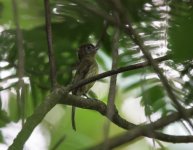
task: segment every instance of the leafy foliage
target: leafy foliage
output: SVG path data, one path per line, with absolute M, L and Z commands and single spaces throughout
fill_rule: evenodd
M 192 59 L 193 53 L 192 36 L 193 12 L 192 3 L 188 1 L 172 1 L 160 3 L 149 0 L 131 0 L 127 1 L 122 1 L 127 13 L 131 19 L 135 29 L 143 40 L 145 45 L 154 58 L 157 58 L 172 53 L 173 59 L 160 63 L 160 67 L 164 72 L 170 83 L 171 88 L 175 93 L 176 97 L 188 107 L 192 102 L 192 77 Z M 62 85 L 66 85 L 70 83 L 72 78 L 72 72 L 76 64 L 76 51 L 80 44 L 91 42 L 96 43 L 101 37 L 104 27 L 103 23 L 105 19 L 99 14 L 111 16 L 115 8 L 106 1 L 99 0 L 89 1 L 52 0 L 52 21 L 53 43 L 56 60 L 58 82 Z M 25 77 L 29 80 L 25 82 L 26 89 L 25 98 L 26 100 L 25 117 L 31 115 L 35 109 L 44 99 L 50 89 L 49 68 L 50 70 L 47 53 L 47 46 L 44 19 L 44 7 L 42 1 L 30 1 L 18 0 L 19 14 L 19 20 L 23 36 L 23 44 L 25 51 Z M 19 121 L 19 117 L 16 98 L 17 85 L 17 81 L 10 82 L 17 78 L 18 49 L 16 42 L 16 30 L 13 22 L 12 5 L 10 1 L 4 1 L 0 3 L 0 20 L 2 31 L 0 34 L 0 82 L 1 92 L 6 87 L 11 86 L 6 90 L 9 94 L 9 101 L 8 114 L 2 108 L 0 111 L 0 126 L 2 127 L 11 121 Z M 159 79 L 151 68 L 145 69 L 141 69 L 125 72 L 120 75 L 120 79 L 127 82 L 118 84 L 121 89 L 122 93 L 118 93 L 122 97 L 117 97 L 117 102 L 122 104 L 122 98 L 126 95 L 132 94 L 135 97 L 142 97 L 141 103 L 145 110 L 145 115 L 150 116 L 156 112 L 163 114 L 167 114 L 170 110 L 168 106 L 171 108 L 171 103 L 167 101 L 167 95 Z M 75 140 L 78 144 L 83 143 L 83 148 L 99 142 L 102 137 L 99 130 L 93 131 L 93 126 L 100 125 L 100 130 L 104 121 L 94 113 L 80 110 L 78 118 L 80 129 L 80 135 L 73 135 L 72 140 L 67 139 L 61 147 L 71 147 L 70 143 Z M 145 60 L 138 46 L 121 30 L 119 42 L 119 58 L 118 56 L 119 67 L 131 65 Z M 114 25 L 110 24 L 102 40 L 101 44 L 100 53 L 97 57 L 98 62 L 102 70 L 108 70 L 107 61 L 105 57 L 111 60 L 112 38 L 116 28 Z M 56 133 L 61 133 L 65 132 L 68 137 L 72 134 L 68 121 L 63 131 L 63 121 L 59 121 L 58 125 L 51 125 L 59 128 Z M 53 131 L 52 133 L 54 137 L 50 147 L 52 147 L 58 137 Z M 114 132 L 122 132 L 117 127 L 113 126 Z M 1 77 L 6 72 L 10 72 L 7 77 Z M 106 101 L 107 93 L 100 99 Z M 61 120 L 65 120 L 71 116 L 63 116 Z M 0 99 L 1 108 L 4 101 Z M 65 112 L 69 114 L 68 110 L 65 106 Z M 1 68 L 3 62 L 7 64 Z M 88 8 L 94 9 L 93 12 Z M 94 13 L 95 10 L 100 14 Z M 134 95 L 133 90 L 137 91 Z M 98 95 L 93 92 L 92 95 Z
M 192 28 L 193 18 L 193 13 L 192 4 L 191 2 L 187 3 L 181 2 L 175 2 L 170 6 L 174 9 L 172 9 L 171 13 L 173 17 L 171 20 L 171 26 L 169 29 L 169 33 L 170 35 L 169 40 L 171 49 L 174 51 L 175 59 L 179 62 L 187 60 L 192 59 L 193 52 L 192 50 L 193 44 L 191 39 L 193 38 L 193 32 Z

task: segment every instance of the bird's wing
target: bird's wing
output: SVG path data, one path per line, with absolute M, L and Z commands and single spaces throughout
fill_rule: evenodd
M 88 77 L 89 75 L 90 68 L 91 68 L 93 64 L 92 63 L 92 62 L 87 59 L 85 59 L 81 60 L 81 61 L 77 68 L 76 73 L 74 77 L 74 79 L 72 83 L 75 83 Z M 72 121 L 71 119 L 72 123 L 72 126 L 74 130 L 76 130 L 75 117 L 75 108 L 76 107 L 72 106 Z M 72 89 L 72 93 L 76 95 L 78 94 L 82 94 L 81 95 L 85 93 L 82 93 L 80 89 L 82 88 L 78 88 L 73 90 Z M 80 92 L 77 91 L 80 90 Z M 85 90 L 84 92 L 86 92 Z
M 85 60 L 86 61 L 82 60 L 78 66 L 76 72 L 75 77 L 74 75 L 73 83 L 77 82 L 83 79 L 85 79 L 89 71 L 92 64 L 88 62 Z

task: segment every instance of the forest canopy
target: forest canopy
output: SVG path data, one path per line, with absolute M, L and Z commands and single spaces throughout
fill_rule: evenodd
M 86 149 L 148 149 L 152 148 L 162 150 L 167 149 L 171 150 L 190 149 L 193 144 L 187 145 L 180 144 L 193 142 L 193 124 L 192 120 L 193 110 L 192 106 L 193 94 L 193 63 L 192 59 L 193 53 L 193 0 L 122 0 L 118 1 L 114 0 L 49 0 L 39 1 L 12 0 L 0 1 L 0 149 L 15 149 L 58 150 L 67 149 L 71 150 Z M 91 43 L 98 48 L 95 60 L 99 67 L 99 74 L 76 82 L 72 82 L 76 71 L 81 60 L 77 55 L 80 45 Z M 84 95 L 73 95 L 71 91 L 85 86 L 95 81 L 94 86 Z M 76 121 L 77 131 L 73 130 L 71 124 L 71 106 L 76 106 Z

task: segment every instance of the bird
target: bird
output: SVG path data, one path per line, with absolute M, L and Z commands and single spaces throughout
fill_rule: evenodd
M 99 47 L 92 45 L 94 44 L 87 43 L 89 44 L 84 44 L 79 47 L 78 52 L 78 56 L 79 62 L 77 63 L 76 72 L 72 82 L 74 84 L 79 81 L 85 79 L 92 77 L 98 74 L 98 66 L 97 62 L 95 58 L 98 48 Z M 90 83 L 74 89 L 73 88 L 72 93 L 73 95 L 82 96 L 84 95 L 85 96 L 86 94 L 94 84 L 96 82 L 92 82 Z M 76 132 L 75 115 L 75 108 L 76 107 L 72 106 L 72 113 L 71 115 L 72 127 Z

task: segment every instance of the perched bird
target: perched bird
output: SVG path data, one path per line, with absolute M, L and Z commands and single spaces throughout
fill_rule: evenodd
M 73 80 L 72 83 L 75 83 L 81 80 L 94 76 L 98 74 L 98 67 L 97 63 L 95 59 L 95 55 L 97 51 L 98 48 L 95 46 L 91 44 L 85 44 L 81 46 L 80 46 L 78 50 L 78 55 L 79 61 L 77 65 L 76 72 Z M 85 95 L 94 84 L 94 82 L 92 82 L 90 83 L 85 85 L 74 89 L 72 90 L 72 94 L 80 96 Z M 72 106 L 72 127 L 76 132 L 75 117 L 75 108 L 76 107 Z

